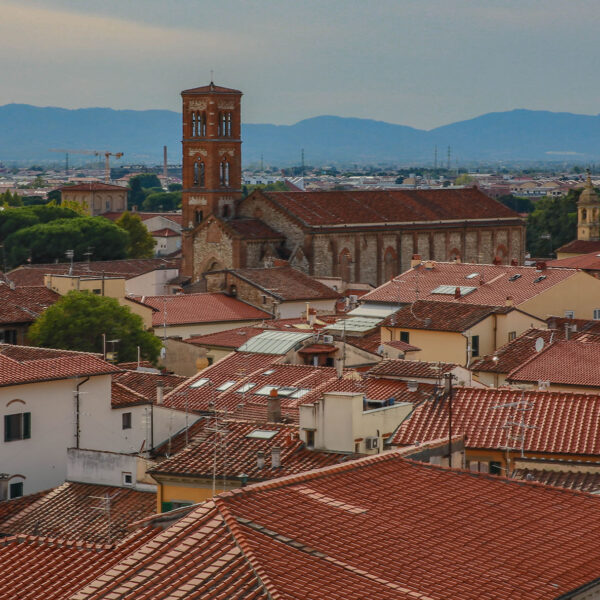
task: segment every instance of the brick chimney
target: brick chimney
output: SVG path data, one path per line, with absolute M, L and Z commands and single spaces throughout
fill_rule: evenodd
M 454 296 L 455 299 L 460 299 L 461 297 L 461 291 L 460 287 L 456 287 L 455 289 Z
M 275 423 L 281 422 L 282 417 L 281 412 L 281 399 L 278 395 L 277 389 L 273 388 L 270 392 L 268 399 L 267 406 L 267 421 Z

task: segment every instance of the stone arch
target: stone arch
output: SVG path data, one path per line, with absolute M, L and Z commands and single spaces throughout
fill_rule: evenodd
M 455 247 L 449 251 L 448 256 L 448 260 L 450 261 L 461 260 L 461 254 L 460 250 Z
M 204 261 L 203 266 L 200 272 L 203 273 L 210 271 L 216 271 L 223 270 L 226 268 L 218 257 L 213 256 Z
M 384 280 L 389 281 L 398 274 L 398 266 L 397 253 L 392 247 L 388 247 L 385 251 L 384 256 Z

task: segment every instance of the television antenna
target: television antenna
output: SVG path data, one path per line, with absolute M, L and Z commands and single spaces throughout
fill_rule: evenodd
M 117 492 L 111 496 L 107 493 L 103 496 L 90 496 L 90 498 L 101 501 L 100 502 L 99 506 L 93 506 L 91 510 L 98 510 L 102 512 L 106 518 L 107 524 L 107 536 L 106 543 L 109 544 L 112 542 L 112 533 L 111 510 L 111 506 L 112 500 L 117 496 Z

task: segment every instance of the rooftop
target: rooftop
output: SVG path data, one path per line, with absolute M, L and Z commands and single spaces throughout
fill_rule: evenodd
M 588 254 L 594 252 L 600 252 L 600 240 L 592 241 L 594 240 L 574 240 L 557 249 L 556 252 L 559 253 Z
M 62 192 L 75 192 L 98 191 L 114 191 L 127 192 L 128 188 L 123 186 L 114 185 L 97 181 L 95 182 L 83 183 L 72 185 L 66 185 L 58 189 Z
M 520 221 L 518 214 L 474 188 L 427 190 L 376 190 L 326 191 L 269 192 L 261 190 L 254 193 L 259 193 L 307 226 L 318 227 L 336 227 L 363 224 L 367 225 L 380 224 L 440 221 L 456 221 L 476 219 L 513 219 Z
M 157 386 L 162 384 L 164 393 L 167 393 L 188 379 L 179 375 L 156 373 L 134 370 L 127 370 L 113 375 L 111 402 L 112 408 L 145 403 L 156 403 Z
M 578 274 L 577 270 L 560 268 L 539 270 L 534 267 L 456 263 L 444 263 L 430 261 L 410 269 L 366 295 L 361 300 L 365 302 L 409 303 L 421 300 L 493 306 L 504 306 L 509 296 L 516 306 L 560 283 Z M 468 292 L 461 294 L 460 298 L 455 298 L 454 291 L 456 287 L 471 288 Z M 449 293 L 434 290 L 442 288 L 449 288 Z
M 273 229 L 265 223 L 258 219 L 248 218 L 235 218 L 225 222 L 228 227 L 238 236 L 246 240 L 282 240 L 286 237 Z
M 134 589 L 137 600 L 183 597 L 210 600 L 221 598 L 301 598 L 307 600 L 391 600 L 441 600 L 449 596 L 466 600 L 518 597 L 522 600 L 553 600 L 597 580 L 600 561 L 600 502 L 588 494 L 495 476 L 448 469 L 410 460 L 398 452 L 390 452 L 232 490 L 194 508 L 114 568 L 107 569 L 95 582 L 74 596 L 75 600 L 130 597 Z
M 566 462 L 562 465 L 558 465 L 558 462 L 549 464 L 547 469 L 542 467 L 545 465 L 540 465 L 538 469 L 533 461 L 530 466 L 525 467 L 526 461 L 520 461 L 520 465 L 512 473 L 512 478 L 528 481 L 532 481 L 552 486 L 593 493 L 600 493 L 600 473 L 598 470 L 588 471 L 589 463 L 574 464 L 570 465 L 571 461 Z
M 111 364 L 104 361 L 99 355 L 88 353 L 4 344 L 0 344 L 0 386 L 7 386 L 71 378 L 79 376 L 88 376 L 118 373 L 120 369 Z
M 442 375 L 451 371 L 457 366 L 455 364 L 447 363 L 416 361 L 397 359 L 388 359 L 380 362 L 368 372 L 368 376 L 372 377 L 387 378 L 423 378 L 435 380 L 439 379 Z
M 272 315 L 226 294 L 218 292 L 219 293 L 202 293 L 156 296 L 144 296 L 136 298 L 143 303 L 157 310 L 152 314 L 152 323 L 155 328 L 164 324 L 171 325 L 235 321 L 245 321 L 271 319 Z
M 0 324 L 32 323 L 47 308 L 56 302 L 60 297 L 60 295 L 44 286 L 36 287 L 15 287 L 13 290 L 7 283 L 0 283 Z
M 464 332 L 486 318 L 498 312 L 508 312 L 511 308 L 505 307 L 465 304 L 420 300 L 402 308 L 392 315 L 387 317 L 381 324 L 382 327 L 390 327 L 412 329 L 423 329 L 437 331 Z
M 242 95 L 242 92 L 238 90 L 221 86 L 216 86 L 212 81 L 209 85 L 188 89 L 181 92 L 181 94 L 195 94 L 218 93 L 225 93 Z
M 257 287 L 266 293 L 282 301 L 288 301 L 334 299 L 341 297 L 339 293 L 312 277 L 290 266 L 278 266 L 280 267 L 243 269 L 231 270 L 231 274 Z
M 556 392 L 522 391 L 505 389 L 455 388 L 452 404 L 452 427 L 456 435 L 464 435 L 467 448 L 502 449 L 508 444 L 521 448 L 521 442 L 508 440 L 510 435 L 516 435 L 512 429 L 505 424 L 516 420 L 519 407 L 527 408 L 526 423 L 535 427 L 526 430 L 522 444 L 523 451 L 573 455 L 598 455 L 600 451 L 600 396 L 583 394 Z M 415 408 L 410 417 L 399 426 L 390 440 L 393 445 L 405 446 L 440 438 L 447 434 L 449 413 L 447 401 L 424 402 Z
M 593 270 L 595 271 L 600 270 L 600 251 L 596 251 L 585 254 L 554 260 L 548 262 L 548 267 L 559 267 L 576 268 L 584 270 Z
M 0 536 L 25 534 L 98 543 L 112 543 L 127 536 L 129 524 L 153 514 L 156 509 L 156 496 L 154 492 L 143 492 L 128 488 L 70 482 L 65 483 L 51 490 L 38 495 L 34 502 L 14 513 L 0 524 Z M 104 513 L 96 508 L 102 505 L 102 497 L 110 496 L 110 525 Z
M 284 355 L 298 345 L 308 340 L 313 337 L 313 333 L 307 333 L 288 331 L 275 331 L 265 330 L 257 336 L 253 336 L 244 343 L 239 349 L 242 352 L 248 352 L 266 354 Z

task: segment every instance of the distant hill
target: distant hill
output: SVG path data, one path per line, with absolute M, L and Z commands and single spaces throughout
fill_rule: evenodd
M 447 146 L 451 146 L 453 161 L 571 161 L 588 162 L 600 159 L 600 116 L 593 116 L 520 109 L 501 113 L 491 113 L 427 131 L 374 120 L 323 116 L 303 120 L 293 125 L 247 124 L 243 126 L 243 155 L 245 164 L 258 162 L 262 153 L 265 163 L 281 165 L 299 164 L 302 147 L 308 164 L 365 164 L 431 161 L 437 144 L 440 165 L 445 163 Z M 181 161 L 181 121 L 179 113 L 163 110 L 136 111 L 95 108 L 73 110 L 17 104 L 0 106 L 0 161 L 39 161 L 62 160 L 61 156 L 48 151 L 53 148 L 124 151 L 124 163 L 140 162 L 152 164 L 162 162 L 162 146 L 167 144 L 170 164 Z M 71 159 L 81 161 L 86 157 L 74 154 Z

